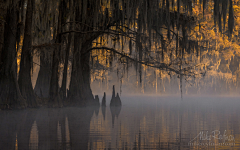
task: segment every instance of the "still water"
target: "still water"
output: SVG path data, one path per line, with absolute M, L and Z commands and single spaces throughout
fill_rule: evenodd
M 87 149 L 240 149 L 240 120 L 239 97 L 211 97 L 213 96 L 199 97 L 184 97 L 172 96 L 133 95 L 129 96 L 122 96 L 122 107 L 109 107 L 109 97 L 107 97 L 107 107 L 95 107 L 79 108 L 75 107 L 61 108 L 47 108 L 33 109 L 14 111 L 0 111 L 0 150 L 9 150 L 13 149 L 17 150 L 34 149 L 44 150 L 51 149 L 64 149 L 62 150 Z

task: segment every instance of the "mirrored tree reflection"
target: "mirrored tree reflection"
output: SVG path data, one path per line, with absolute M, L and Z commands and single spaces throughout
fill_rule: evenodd
M 88 138 L 90 122 L 94 109 L 92 108 L 79 108 L 57 109 L 42 109 L 36 110 L 13 111 L 1 112 L 0 115 L 1 120 L 0 127 L 0 149 L 16 149 L 20 150 L 23 149 L 25 150 L 30 149 L 34 150 L 39 149 L 39 150 L 54 149 L 77 149 L 80 147 L 87 150 L 88 144 Z M 83 118 L 83 114 L 85 114 Z
M 121 109 L 122 106 L 110 106 L 111 113 L 112 117 L 112 128 L 114 128 L 114 124 L 115 118 L 117 119 L 120 113 Z
M 106 112 L 106 106 L 101 106 L 101 108 L 104 121 L 105 120 Z
M 131 97 L 131 102 L 123 98 L 123 102 L 129 105 L 120 107 L 112 106 L 113 107 L 105 106 L 105 114 L 100 110 L 98 114 L 94 113 L 95 107 L 86 107 L 79 108 L 73 107 L 57 109 L 50 108 L 32 109 L 21 111 L 0 111 L 0 149 L 36 149 L 40 150 L 51 149 L 60 149 L 64 150 L 83 149 L 188 149 L 190 148 L 195 149 L 200 148 L 195 145 L 189 145 L 190 141 L 203 142 L 200 138 L 194 138 L 201 132 L 209 132 L 217 130 L 222 134 L 226 131 L 226 135 L 232 135 L 234 138 L 234 148 L 240 148 L 240 131 L 238 126 L 240 115 L 236 98 L 229 98 L 229 102 L 223 102 L 224 98 L 211 98 L 212 100 L 193 97 L 183 97 L 182 102 L 180 97 L 160 97 L 155 98 L 145 97 Z M 221 139 L 210 142 L 221 143 Z M 224 148 L 228 149 L 230 147 L 223 146 L 218 148 Z M 216 99 L 221 100 L 217 103 Z

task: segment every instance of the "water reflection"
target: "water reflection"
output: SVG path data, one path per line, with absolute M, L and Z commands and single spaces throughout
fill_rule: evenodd
M 105 121 L 106 110 L 106 106 L 102 105 L 101 108 L 104 121 Z
M 112 117 L 112 127 L 114 127 L 114 123 L 116 117 L 117 119 L 119 115 L 121 110 L 121 106 L 110 106 L 111 113 Z
M 31 129 L 30 134 L 29 145 L 29 149 L 38 149 L 38 131 L 36 121 L 34 121 L 34 122 Z
M 20 111 L 0 111 L 0 149 L 25 149 L 39 149 L 43 150 L 50 149 L 65 149 L 69 150 L 76 149 L 202 149 L 208 148 L 231 149 L 240 149 L 240 140 L 239 121 L 240 119 L 238 105 L 239 98 L 229 97 L 222 98 L 218 97 L 207 97 L 203 98 L 191 97 L 184 98 L 182 102 L 179 97 L 130 96 L 123 98 L 123 107 L 114 107 L 104 106 L 100 107 L 76 108 L 74 107 L 70 108 L 54 109 L 51 108 L 31 109 Z M 218 132 L 224 137 L 228 137 L 228 139 L 213 139 L 213 131 Z M 210 143 L 213 145 L 203 146 L 198 144 L 205 144 Z M 235 145 L 223 145 L 223 143 L 233 144 Z M 230 141 L 230 136 L 235 139 Z
M 70 149 L 76 149 L 80 148 L 87 149 L 88 145 L 88 138 L 90 122 L 94 109 L 92 108 L 75 108 L 53 109 L 42 108 L 38 110 L 36 109 L 30 110 L 32 109 L 21 111 L 1 111 L 0 114 L 1 123 L 0 124 L 0 149 L 6 150 L 11 149 L 25 150 L 29 149 L 34 150 L 39 149 L 43 150 L 52 149 Z

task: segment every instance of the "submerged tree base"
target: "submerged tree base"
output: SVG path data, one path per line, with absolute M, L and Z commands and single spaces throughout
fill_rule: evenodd
M 1 76 L 0 79 L 0 109 L 23 109 L 27 107 L 26 100 L 22 97 L 18 88 L 16 87 L 16 83 L 8 77 Z

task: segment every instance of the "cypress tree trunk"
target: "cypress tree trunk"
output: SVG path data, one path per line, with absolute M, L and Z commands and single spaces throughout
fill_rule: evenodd
M 68 68 L 70 51 L 71 43 L 73 42 L 71 42 L 73 38 L 72 38 L 74 34 L 69 33 L 68 36 L 68 41 L 65 52 L 66 56 L 65 54 L 64 68 L 63 73 L 62 83 L 61 86 L 62 84 L 60 91 L 61 97 L 65 102 L 67 95 L 66 97 L 67 85 L 67 80 Z M 70 14 L 71 18 L 70 16 L 70 21 L 73 21 L 74 17 L 74 10 L 73 8 L 70 12 L 71 16 Z M 68 30 L 74 30 L 74 27 L 75 25 L 70 24 L 69 29 L 65 29 Z M 69 6 L 71 7 L 75 6 L 72 4 L 74 3 L 73 1 L 69 1 Z M 67 3 L 66 0 L 65 3 Z
M 74 44 L 73 63 L 72 68 L 71 79 L 69 89 L 69 97 L 68 95 L 69 102 L 72 102 L 77 103 L 81 105 L 91 104 L 92 103 L 94 99 L 90 85 L 90 68 L 89 63 L 90 57 L 90 53 L 83 55 L 86 50 L 90 47 L 91 43 L 94 38 L 92 40 L 92 36 L 86 36 L 82 39 L 81 36 L 77 34 L 75 34 L 74 40 Z M 81 42 L 78 41 L 80 40 Z
M 85 91 L 84 82 L 82 71 L 82 62 L 81 53 L 83 41 L 82 42 L 83 37 L 77 33 L 75 33 L 74 36 L 74 45 L 73 58 L 72 67 L 71 78 L 69 87 L 68 98 L 68 102 L 71 104 L 86 105 L 86 95 Z M 80 12 L 79 13 L 79 8 L 76 8 L 75 13 L 76 11 L 75 20 L 77 21 L 81 21 Z M 75 30 L 80 30 L 80 28 L 78 25 Z
M 81 35 L 77 33 L 75 33 L 74 42 L 73 63 L 72 68 L 71 79 L 69 89 L 68 98 L 69 102 L 77 102 L 83 105 L 84 105 L 88 103 L 92 104 L 94 99 L 90 85 L 90 68 L 89 64 L 90 56 L 90 52 L 86 54 L 85 53 L 91 46 L 93 40 L 95 40 L 102 33 L 92 33 Z M 77 7 L 76 6 L 75 15 L 75 21 L 78 22 L 83 22 L 88 25 L 77 26 L 76 31 L 93 31 L 95 27 L 90 27 L 95 24 L 90 19 L 87 18 L 93 18 L 92 14 L 85 10 L 85 8 L 89 7 L 87 3 L 82 3 L 83 10 Z M 100 29 L 105 30 L 111 27 L 111 23 L 113 25 L 119 22 L 121 18 L 122 19 L 121 15 L 117 16 L 118 17 L 111 21 L 108 18 L 107 12 L 106 11 L 106 16 L 103 17 L 105 21 L 104 26 Z M 96 24 L 101 24 L 101 21 L 97 19 Z M 99 7 L 94 7 L 97 8 Z
M 88 54 L 81 58 L 81 54 L 80 52 L 76 52 L 74 56 L 73 64 L 72 68 L 71 79 L 70 83 L 69 94 L 68 98 L 70 102 L 76 102 L 80 104 L 81 105 L 85 105 L 92 102 L 93 98 L 94 99 L 90 85 L 90 75 L 89 56 L 91 54 Z M 74 51 L 78 51 L 80 50 L 76 50 Z
M 17 16 L 18 14 L 18 18 L 17 33 L 17 38 L 16 36 L 17 40 L 17 52 L 21 52 L 22 48 L 22 44 L 21 46 L 22 43 L 20 43 L 21 41 L 21 36 L 24 36 L 24 22 L 23 24 L 24 18 L 24 9 L 25 11 L 24 6 L 24 1 L 26 0 L 20 0 L 19 3 L 19 10 Z M 15 68 L 18 70 L 18 67 Z
M 2 50 L 1 56 L 0 69 L 0 108 L 6 109 L 13 108 L 22 108 L 26 107 L 26 102 L 24 98 L 22 96 L 20 92 L 19 87 L 17 80 L 16 72 L 15 68 L 16 62 L 16 39 L 17 19 L 17 13 L 15 4 L 13 3 L 7 10 L 7 12 L 4 33 L 4 46 Z
M 26 16 L 25 30 L 21 58 L 20 66 L 19 77 L 18 81 L 20 89 L 21 92 L 23 97 L 27 100 L 28 107 L 35 107 L 38 105 L 37 102 L 32 85 L 31 78 L 31 66 L 32 58 L 31 54 L 32 48 L 32 38 L 31 34 L 32 30 L 32 18 L 33 10 L 34 0 L 28 0 Z
M 47 58 L 46 54 L 43 52 L 41 52 L 40 59 L 40 69 L 38 75 L 38 76 L 34 90 L 34 91 L 39 97 L 44 98 L 48 98 L 49 96 L 50 83 L 51 73 L 51 64 Z
M 66 98 L 66 90 L 67 86 L 66 88 L 67 80 L 68 64 L 69 55 L 70 51 L 71 39 L 71 35 L 69 32 L 68 40 L 68 44 L 66 50 L 66 55 L 65 57 L 64 68 L 62 81 L 62 85 L 60 91 L 61 97 L 64 101 Z
M 50 90 L 49 95 L 50 93 L 49 105 L 55 107 L 61 107 L 62 105 L 62 101 L 59 94 L 59 87 L 58 82 L 59 76 L 58 72 L 59 68 L 59 61 L 60 51 L 61 47 L 56 47 L 54 50 L 53 54 L 52 65 L 52 71 L 50 83 Z M 63 11 L 62 13 L 63 7 L 63 0 L 61 0 L 60 3 L 59 8 L 58 25 L 56 41 L 56 43 L 61 43 L 61 32 L 63 16 L 62 17 Z
M 85 105 L 87 103 L 83 100 L 85 99 L 84 96 L 83 82 L 82 69 L 82 67 L 80 55 L 80 49 L 79 51 L 80 44 L 79 46 L 77 42 L 79 36 L 75 35 L 74 42 L 74 50 L 73 57 L 72 68 L 71 79 L 69 89 L 68 98 L 68 102 L 73 103 L 77 103 L 81 105 Z
M 1 61 L 1 55 L 4 43 L 4 22 L 2 21 L 0 21 L 0 63 Z M 6 13 L 7 7 L 5 2 L 1 1 L 0 4 L 0 13 L 3 18 L 7 17 L 6 16 Z
M 84 90 L 85 88 L 86 99 L 88 100 L 92 100 L 94 99 L 90 85 L 90 67 L 89 63 L 90 59 L 90 53 L 87 54 L 83 56 L 85 57 L 82 57 L 81 63 L 82 65 L 82 72 L 84 84 L 83 85 Z
M 57 107 L 62 105 L 60 98 L 59 91 L 58 93 L 59 88 L 58 81 L 58 74 L 59 60 L 58 53 L 59 55 L 58 51 L 60 51 L 56 48 L 54 51 L 53 56 L 52 67 L 52 71 L 50 83 L 50 88 L 49 97 L 50 95 L 49 104 L 50 106 Z

